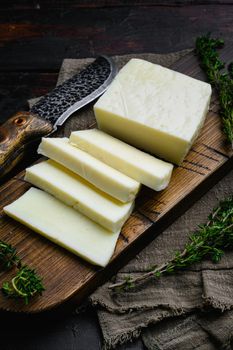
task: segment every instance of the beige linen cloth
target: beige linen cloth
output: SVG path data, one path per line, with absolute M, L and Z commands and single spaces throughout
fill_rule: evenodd
M 159 279 L 153 279 L 125 293 L 116 294 L 108 290 L 109 282 L 97 289 L 95 293 L 91 295 L 90 302 L 96 307 L 104 339 L 104 348 L 111 348 L 142 335 L 143 342 L 149 350 L 181 350 L 198 349 L 203 350 L 222 349 L 231 349 L 231 339 L 233 339 L 233 289 L 233 252 L 228 251 L 217 265 L 209 261 L 205 261 L 173 275 L 165 276 Z M 136 276 L 148 270 L 151 266 L 165 262 L 178 250 L 183 250 L 189 234 L 196 229 L 198 224 L 206 222 L 207 216 L 220 200 L 233 193 L 233 170 L 230 173 L 196 203 L 192 207 L 123 268 L 118 273 L 114 280 L 119 281 L 128 275 Z M 119 68 L 123 65 L 132 57 L 142 58 L 168 67 L 191 50 L 163 55 L 153 54 L 141 54 L 118 56 L 113 57 Z M 86 128 L 86 120 L 90 124 L 94 124 L 94 116 L 91 108 L 87 108 L 69 119 L 60 134 L 68 136 L 71 130 Z M 60 73 L 58 83 L 62 83 L 92 59 L 64 59 Z M 31 106 L 35 100 L 29 102 Z

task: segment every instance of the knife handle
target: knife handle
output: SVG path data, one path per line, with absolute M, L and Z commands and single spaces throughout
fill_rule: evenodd
M 23 157 L 27 150 L 27 146 L 30 147 L 30 142 L 35 140 L 50 133 L 54 129 L 51 123 L 29 112 L 19 112 L 13 116 L 0 126 L 0 177 L 7 174 Z

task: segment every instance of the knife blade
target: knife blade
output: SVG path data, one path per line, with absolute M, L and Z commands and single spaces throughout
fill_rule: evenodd
M 19 112 L 17 113 L 0 126 L 0 178 L 5 175 L 22 159 L 28 148 L 37 140 L 38 142 L 42 136 L 49 136 L 68 119 L 70 115 L 94 100 L 104 92 L 113 79 L 116 74 L 116 67 L 111 59 L 106 56 L 100 56 L 84 69 L 60 85 L 43 97 L 33 106 L 29 112 Z

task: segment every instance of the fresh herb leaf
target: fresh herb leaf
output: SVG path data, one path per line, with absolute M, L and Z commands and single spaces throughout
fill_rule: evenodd
M 0 265 L 2 269 L 7 270 L 16 267 L 18 270 L 16 274 L 10 282 L 4 282 L 2 287 L 2 291 L 5 296 L 12 298 L 23 298 L 26 304 L 28 304 L 31 298 L 37 294 L 41 294 L 45 290 L 42 281 L 41 277 L 38 276 L 34 269 L 32 269 L 26 265 L 22 266 L 22 263 L 20 259 L 17 255 L 16 249 L 9 244 L 1 240 L 0 241 Z
M 132 288 L 139 283 L 153 277 L 158 278 L 166 274 L 169 274 L 190 266 L 195 263 L 201 262 L 204 258 L 209 258 L 215 263 L 219 262 L 226 249 L 233 248 L 233 195 L 220 203 L 219 206 L 209 215 L 207 224 L 199 225 L 197 230 L 189 236 L 189 240 L 182 252 L 175 252 L 173 258 L 169 261 L 159 266 L 155 265 L 156 266 L 138 277 L 127 276 L 124 281 L 113 284 L 108 287 L 116 291 L 124 291 Z
M 233 149 L 233 62 L 228 67 L 228 72 L 222 72 L 222 70 L 225 66 L 225 63 L 221 61 L 217 49 L 223 48 L 224 42 L 222 39 L 215 39 L 210 37 L 210 33 L 209 35 L 198 37 L 196 41 L 196 52 L 199 57 L 201 66 L 205 72 L 210 83 L 217 89 L 219 96 L 220 110 L 220 114 L 222 121 L 223 130 L 226 136 L 229 143 L 231 143 Z
M 12 279 L 10 282 L 4 282 L 2 287 L 2 291 L 4 295 L 10 298 L 23 298 L 26 305 L 27 304 L 28 304 L 30 300 L 34 295 L 39 294 L 41 295 L 44 290 L 45 290 L 40 277 L 39 277 L 34 269 L 32 269 L 25 265 L 20 268 L 17 273 Z
M 12 268 L 13 266 L 17 266 L 20 262 L 20 260 L 17 255 L 16 249 L 9 244 L 1 240 L 0 241 L 0 263 L 1 267 L 5 270 Z

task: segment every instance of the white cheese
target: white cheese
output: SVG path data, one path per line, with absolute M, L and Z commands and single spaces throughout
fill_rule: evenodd
M 61 200 L 61 201 L 79 211 L 102 226 L 114 232 L 119 230 L 128 218 L 133 208 L 133 202 L 123 203 L 111 197 L 105 193 L 99 190 L 84 179 L 57 163 L 51 160 L 48 160 L 32 166 L 26 170 L 25 180 L 51 194 Z
M 42 138 L 42 141 L 38 149 L 38 153 L 54 160 L 82 177 L 103 191 L 123 202 L 128 202 L 134 200 L 135 197 L 139 190 L 140 186 L 138 182 L 115 169 L 109 166 L 85 152 L 73 146 L 69 143 L 68 138 Z
M 91 154 L 107 164 L 133 178 L 137 181 L 157 191 L 164 189 L 168 185 L 172 173 L 173 165 L 158 159 L 131 146 L 97 129 L 93 129 L 91 130 L 87 130 L 72 132 L 70 138 L 71 143 L 75 145 L 79 148 Z
M 94 106 L 94 110 L 99 129 L 104 131 L 128 143 L 157 155 L 169 161 L 179 164 L 186 155 L 197 136 L 203 124 L 209 105 L 211 94 L 211 85 L 185 75 L 152 63 L 139 59 L 131 59 L 120 71 L 105 93 L 102 95 Z
M 114 251 L 117 239 L 119 235 L 119 231 L 112 233 L 97 224 L 80 213 L 64 204 L 52 196 L 38 189 L 32 188 L 14 202 L 4 208 L 4 212 L 11 217 L 20 222 L 54 242 L 86 260 L 96 265 L 105 266 L 109 261 Z

